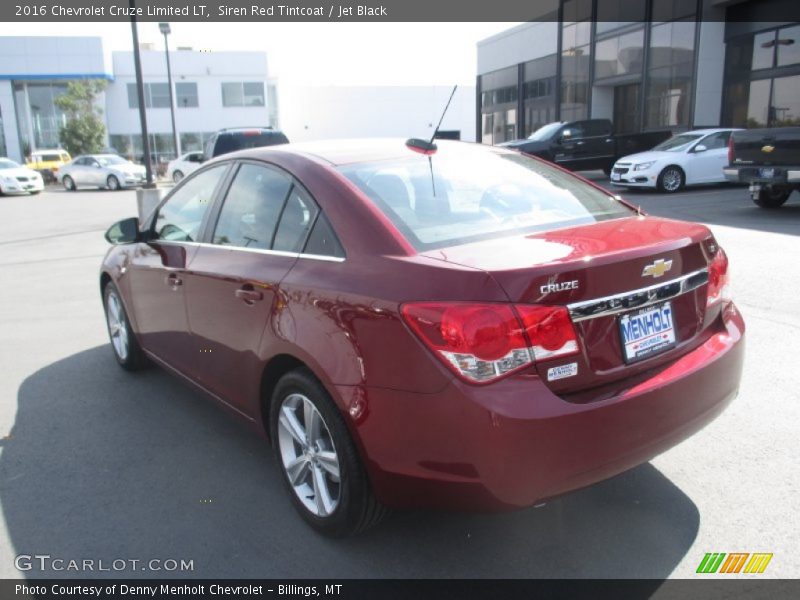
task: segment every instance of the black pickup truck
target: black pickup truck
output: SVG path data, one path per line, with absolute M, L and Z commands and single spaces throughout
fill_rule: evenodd
M 722 170 L 728 180 L 737 183 L 748 183 L 753 202 L 761 208 L 778 208 L 786 202 L 793 190 L 800 189 L 800 127 L 781 127 L 783 128 L 755 129 L 737 131 L 730 137 L 728 149 L 728 165 Z
M 542 126 L 525 139 L 510 141 L 499 144 L 499 146 L 515 149 L 548 160 L 573 171 L 601 169 L 608 175 L 617 159 L 621 157 L 650 149 L 671 136 L 671 131 L 663 131 L 634 134 L 614 135 L 611 121 L 607 119 L 590 119 L 570 122 L 554 122 Z

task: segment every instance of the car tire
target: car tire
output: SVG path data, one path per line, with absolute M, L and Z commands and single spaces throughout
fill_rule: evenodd
M 270 433 L 276 459 L 281 472 L 281 478 L 289 493 L 295 507 L 305 521 L 318 532 L 331 537 L 342 537 L 362 531 L 378 523 L 389 512 L 373 495 L 367 475 L 341 414 L 328 393 L 309 370 L 302 368 L 286 373 L 278 382 L 272 395 L 270 407 Z M 306 427 L 306 420 L 311 420 L 310 427 Z
M 70 176 L 67 175 L 62 178 L 62 183 L 64 187 L 67 191 L 76 191 L 76 185 L 74 181 Z
M 106 182 L 106 186 L 110 191 L 116 191 L 120 189 L 120 183 L 117 177 L 113 175 L 109 175 Z
M 172 179 L 175 184 L 179 183 L 183 178 L 184 176 L 182 172 L 178 170 L 177 170 L 175 171 L 174 171 Z
M 608 177 L 611 175 L 613 168 L 612 166 L 607 166 L 602 168 L 603 173 Z
M 664 168 L 659 175 L 657 181 L 657 189 L 663 193 L 674 193 L 679 191 L 685 186 L 685 175 L 681 168 L 675 165 L 671 165 Z
M 133 371 L 139 370 L 147 365 L 147 359 L 139 344 L 131 327 L 118 289 L 114 283 L 108 282 L 103 291 L 103 296 L 107 327 L 113 353 L 119 365 L 126 370 Z
M 759 191 L 757 196 L 753 197 L 753 202 L 761 208 L 770 209 L 775 209 L 781 207 L 788 199 L 793 190 L 789 189 L 776 187 L 770 187 L 768 188 L 763 188 Z

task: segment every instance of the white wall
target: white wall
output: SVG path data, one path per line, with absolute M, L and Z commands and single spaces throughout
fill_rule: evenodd
M 544 22 L 528 22 L 478 42 L 478 74 L 483 74 L 520 63 L 543 57 L 557 52 L 558 31 L 559 23 L 552 21 Z
M 179 133 L 200 132 L 211 132 L 227 127 L 270 125 L 267 92 L 268 72 L 266 54 L 258 52 L 222 52 L 208 53 L 192 51 L 170 50 L 171 71 L 174 83 L 183 81 L 197 83 L 199 107 L 193 108 L 176 107 L 176 126 Z M 106 92 L 106 109 L 109 134 L 139 134 L 140 130 L 138 109 L 128 107 L 127 83 L 135 83 L 135 72 L 132 52 L 114 52 L 112 56 L 115 79 Z M 259 81 L 264 83 L 265 105 L 256 107 L 224 107 L 222 103 L 222 82 Z M 161 50 L 141 51 L 143 81 L 158 83 L 167 81 L 165 53 Z M 153 133 L 171 133 L 170 108 L 149 108 L 147 112 L 148 132 Z
M 305 141 L 325 139 L 371 137 L 431 137 L 452 90 L 450 86 L 297 86 L 279 88 L 279 102 L 281 110 L 281 127 L 291 141 Z M 460 130 L 462 140 L 475 141 L 476 111 L 474 86 L 459 86 L 441 126 L 442 130 Z
M 35 37 L 1 36 L 0 41 L 0 75 L 12 78 L 24 79 L 43 78 L 60 78 L 77 75 L 85 77 L 89 75 L 104 77 L 110 75 L 105 67 L 101 37 Z

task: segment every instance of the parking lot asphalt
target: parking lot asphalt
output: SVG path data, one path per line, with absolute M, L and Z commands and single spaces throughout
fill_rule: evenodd
M 98 286 L 98 268 L 107 246 L 101 235 L 114 220 L 135 214 L 135 192 L 49 190 L 33 197 L 0 197 L 0 570 L 0 577 L 142 576 L 319 578 L 558 577 L 692 577 L 705 552 L 767 552 L 775 554 L 763 577 L 796 577 L 800 571 L 799 482 L 797 467 L 800 450 L 800 198 L 796 192 L 783 209 L 769 212 L 754 207 L 743 188 L 707 187 L 670 196 L 634 191 L 622 195 L 652 214 L 708 223 L 730 257 L 735 299 L 747 322 L 747 357 L 740 395 L 723 415 L 694 437 L 650 462 L 615 478 L 534 508 L 496 516 L 416 511 L 395 513 L 377 528 L 352 539 L 333 541 L 313 533 L 294 512 L 267 445 L 180 381 L 155 368 L 131 376 L 117 367 L 108 344 Z M 18 571 L 14 559 L 19 554 L 44 554 L 68 560 L 170 559 L 194 561 L 192 572 L 126 570 L 121 572 Z

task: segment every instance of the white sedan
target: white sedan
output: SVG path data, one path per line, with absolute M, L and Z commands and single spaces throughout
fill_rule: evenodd
M 721 183 L 727 181 L 722 170 L 728 163 L 728 142 L 733 131 L 738 129 L 702 129 L 679 134 L 665 141 L 648 151 L 622 157 L 615 162 L 610 175 L 611 184 L 615 186 L 655 188 L 662 192 L 669 193 L 675 192 L 687 185 Z
M 80 155 L 59 169 L 58 178 L 65 188 L 70 191 L 86 186 L 105 188 L 113 190 L 129 187 L 135 187 L 145 183 L 146 176 L 145 167 L 131 162 L 117 155 L 109 154 Z
M 187 153 L 174 160 L 170 161 L 167 168 L 167 177 L 171 179 L 176 183 L 195 170 L 201 165 L 204 159 L 204 153 L 201 151 Z
M 37 194 L 44 189 L 44 183 L 42 177 L 38 172 L 23 166 L 16 162 L 7 158 L 0 158 L 0 194 L 23 193 Z

